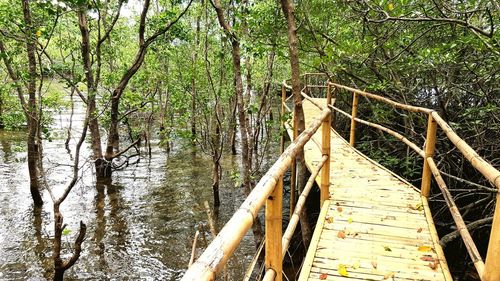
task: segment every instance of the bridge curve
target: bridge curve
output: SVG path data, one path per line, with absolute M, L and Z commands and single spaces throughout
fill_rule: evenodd
M 429 209 L 427 199 L 412 185 L 355 149 L 335 131 L 331 128 L 330 141 L 331 152 L 330 161 L 329 198 L 323 206 L 298 280 L 452 280 Z M 305 161 L 310 171 L 314 171 L 322 160 L 322 131 L 318 130 L 304 147 Z M 307 127 L 321 111 L 315 104 L 325 104 L 326 99 L 310 99 L 302 102 Z M 293 138 L 293 129 L 287 125 L 288 134 Z M 321 185 L 321 175 L 317 175 L 316 182 Z

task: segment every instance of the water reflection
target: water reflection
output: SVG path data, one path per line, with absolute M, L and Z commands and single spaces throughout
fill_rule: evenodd
M 67 280 L 96 280 L 149 279 L 179 280 L 188 265 L 194 233 L 198 228 L 201 232 L 197 247 L 197 257 L 213 238 L 209 229 L 204 204 L 206 200 L 212 205 L 211 159 L 205 153 L 176 142 L 169 154 L 157 145 L 153 145 L 151 159 L 144 153 L 139 163 L 115 173 L 112 183 L 96 183 L 93 178 L 88 143 L 83 146 L 82 157 L 85 161 L 82 168 L 83 176 L 60 208 L 70 233 L 63 237 L 63 257 L 68 257 L 81 219 L 87 225 L 87 233 L 80 259 L 65 275 Z M 43 197 L 45 204 L 41 209 L 33 210 L 32 202 L 29 194 L 24 132 L 9 132 L 0 130 L 0 225 L 0 278 L 9 280 L 46 279 L 52 277 L 52 255 L 53 217 L 51 200 L 45 190 Z M 51 130 L 53 138 L 51 142 L 44 142 L 44 164 L 48 183 L 57 192 L 62 190 L 71 176 L 72 155 L 65 152 L 65 143 L 69 114 L 62 113 Z M 220 189 L 221 207 L 215 221 L 219 230 L 244 200 L 242 189 L 235 186 L 231 179 L 231 171 L 239 170 L 237 157 L 226 155 L 222 158 L 223 173 Z M 230 263 L 230 280 L 241 279 L 247 264 L 255 250 L 254 240 L 250 230 Z M 75 144 L 84 111 L 76 105 L 73 126 L 74 130 L 70 146 Z

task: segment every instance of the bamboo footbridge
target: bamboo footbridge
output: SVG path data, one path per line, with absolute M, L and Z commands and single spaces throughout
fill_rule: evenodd
M 283 280 L 282 261 L 298 223 L 300 213 L 308 195 L 316 182 L 320 189 L 320 212 L 312 238 L 301 268 L 299 280 L 452 280 L 439 240 L 428 203 L 432 177 L 440 189 L 471 259 L 482 281 L 500 281 L 500 194 L 496 192 L 496 206 L 485 262 L 480 254 L 433 158 L 438 128 L 442 130 L 468 162 L 495 187 L 500 189 L 500 172 L 482 158 L 464 141 L 453 130 L 436 112 L 430 109 L 402 104 L 383 97 L 334 83 L 328 82 L 321 85 L 304 85 L 302 105 L 306 129 L 299 135 L 294 111 L 293 125 L 281 122 L 293 141 L 285 150 L 282 139 L 283 153 L 257 184 L 243 203 L 195 263 L 188 268 L 182 280 L 215 280 L 253 223 L 260 209 L 265 207 L 265 273 L 263 280 Z M 358 123 L 376 128 L 397 138 L 423 158 L 422 185 L 417 188 L 355 149 L 355 128 Z M 428 117 L 427 136 L 424 147 L 420 148 L 401 134 L 383 126 L 357 118 L 357 109 L 360 96 L 404 110 L 424 114 Z M 295 175 L 295 158 L 303 149 L 306 165 L 311 175 L 301 194 L 297 196 L 294 191 Z M 283 203 L 283 174 L 291 168 L 291 218 L 284 232 L 282 223 Z M 351 119 L 349 143 L 332 128 L 332 122 L 339 113 Z M 346 113 L 335 106 L 336 95 L 339 89 L 352 95 L 352 113 Z M 284 81 L 282 87 L 282 114 L 288 110 L 286 92 L 292 88 Z M 314 88 L 324 88 L 326 97 L 319 98 L 305 94 Z M 307 81 L 309 77 L 323 74 L 306 74 L 302 77 Z

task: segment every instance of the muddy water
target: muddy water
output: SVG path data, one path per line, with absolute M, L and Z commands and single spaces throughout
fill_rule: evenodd
M 148 158 L 145 152 L 139 163 L 115 173 L 112 184 L 106 185 L 94 183 L 89 161 L 81 163 L 83 173 L 81 179 L 61 207 L 67 227 L 71 232 L 63 237 L 65 258 L 70 255 L 70 243 L 74 241 L 80 220 L 87 224 L 87 234 L 80 260 L 65 274 L 68 280 L 122 280 L 131 279 L 178 280 L 183 274 L 190 256 L 192 241 L 196 229 L 203 229 L 197 252 L 198 256 L 211 238 L 203 202 L 212 202 L 210 171 L 211 163 L 208 156 L 191 148 L 183 149 L 180 141 L 169 154 L 157 145 L 153 146 L 152 157 Z M 44 207 L 40 210 L 34 210 L 29 192 L 24 133 L 0 131 L 0 280 L 46 279 L 51 277 L 53 224 L 52 207 L 48 192 L 44 191 Z M 71 178 L 72 156 L 65 150 L 64 145 L 69 117 L 69 113 L 55 114 L 55 122 L 51 130 L 52 141 L 44 141 L 44 166 L 48 183 L 56 192 L 60 192 Z M 231 171 L 238 168 L 238 160 L 226 155 L 224 159 L 224 172 L 221 193 L 222 206 L 216 221 L 220 228 L 244 200 L 240 188 L 235 188 L 229 176 Z M 230 280 L 241 279 L 245 268 L 254 251 L 255 246 L 253 236 L 250 231 L 246 236 L 235 256 L 230 262 Z M 76 141 L 84 112 L 76 110 L 73 125 L 73 145 Z M 87 143 L 82 151 L 83 159 L 88 159 L 89 152 Z

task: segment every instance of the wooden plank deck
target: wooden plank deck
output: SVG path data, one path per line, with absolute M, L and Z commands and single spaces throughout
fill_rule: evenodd
M 332 129 L 331 145 L 330 200 L 326 201 L 321 212 L 298 280 L 452 280 L 432 219 L 426 198 L 421 196 L 418 189 L 353 148 Z M 311 141 L 304 147 L 306 163 L 310 170 L 321 161 L 321 128 L 316 133 Z M 321 111 L 309 101 L 304 100 L 303 105 L 306 122 L 306 126 Z M 326 99 L 315 99 L 323 105 Z M 319 175 L 315 182 L 320 183 Z M 291 136 L 292 132 L 289 127 L 288 132 Z

